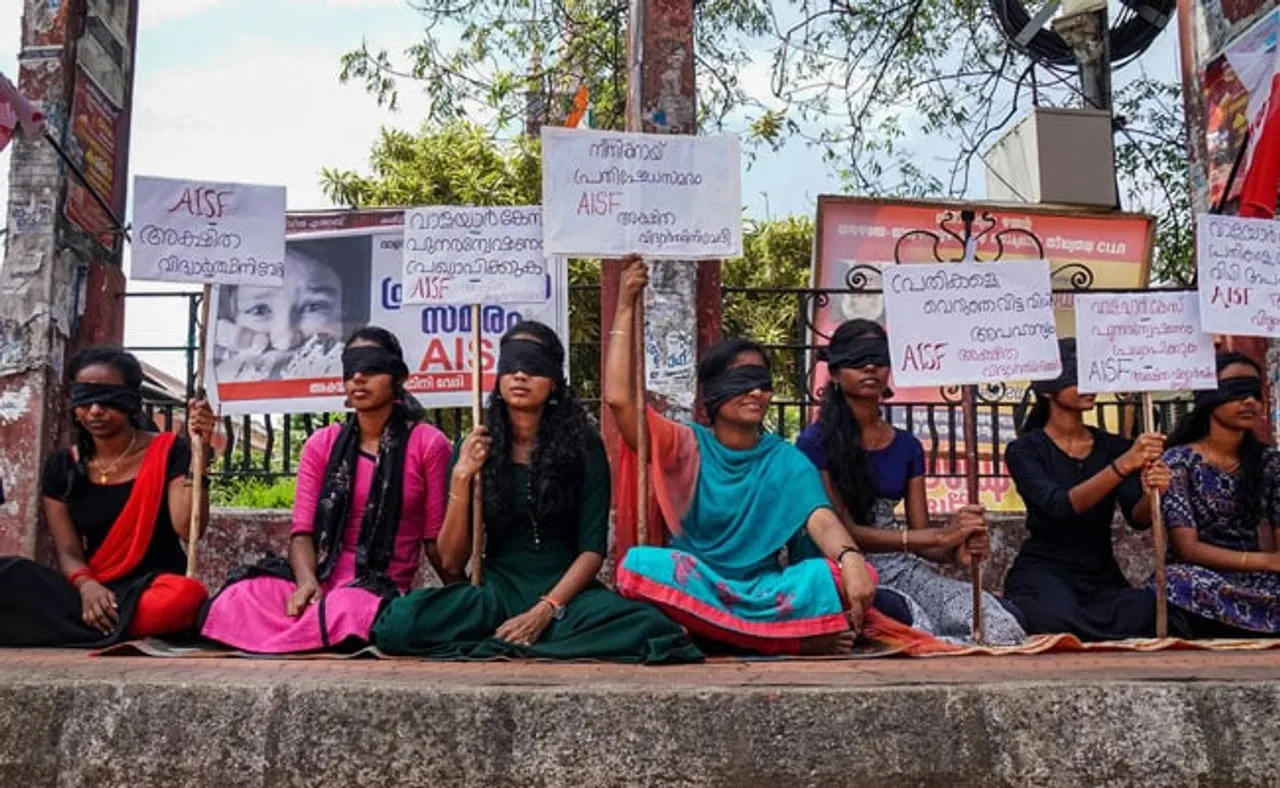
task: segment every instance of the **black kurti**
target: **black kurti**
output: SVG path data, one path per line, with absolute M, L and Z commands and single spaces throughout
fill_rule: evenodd
M 1137 474 L 1131 475 L 1089 511 L 1076 514 L 1069 499 L 1070 490 L 1108 467 L 1130 449 L 1131 442 L 1118 436 L 1090 428 L 1095 440 L 1090 454 L 1081 460 L 1064 453 L 1043 430 L 1035 430 L 1013 441 L 1006 450 L 1006 462 L 1011 476 L 1027 508 L 1027 525 L 1030 535 L 1005 578 L 1005 595 L 1025 614 L 1030 633 L 1072 633 L 1084 640 L 1108 640 L 1155 635 L 1155 596 L 1149 589 L 1132 589 L 1115 560 L 1112 543 L 1112 524 L 1117 504 L 1132 527 L 1132 512 L 1144 494 Z
M 0 646 L 21 647 L 70 646 L 100 647 L 119 641 L 126 635 L 139 598 L 158 573 L 185 574 L 186 559 L 170 515 L 166 498 L 162 501 L 149 548 L 136 569 L 128 575 L 105 585 L 116 594 L 119 619 L 114 631 L 107 636 L 83 623 L 80 593 L 56 570 L 21 557 L 0 557 Z M 65 501 L 72 521 L 81 538 L 87 560 L 100 547 L 133 491 L 134 481 L 102 486 L 82 477 L 76 483 L 74 493 Z M 61 500 L 67 492 L 72 460 L 70 450 L 64 449 L 47 458 L 41 480 L 42 496 Z M 171 481 L 186 474 L 190 464 L 190 444 L 184 439 L 178 439 L 170 450 L 166 466 L 166 480 Z

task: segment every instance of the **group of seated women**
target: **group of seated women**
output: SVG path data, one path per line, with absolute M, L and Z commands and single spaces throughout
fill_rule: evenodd
M 939 565 L 982 562 L 990 549 L 983 508 L 963 507 L 941 528 L 929 524 L 921 443 L 883 418 L 889 375 L 888 337 L 873 321 L 842 324 L 823 353 L 830 375 L 818 417 L 794 445 L 762 429 L 772 398 L 771 368 L 760 345 L 733 339 L 708 350 L 697 371 L 706 426 L 666 420 L 638 399 L 630 331 L 648 276 L 637 258 L 624 269 L 602 388 L 622 438 L 619 479 L 637 470 L 636 448 L 647 430 L 651 518 L 664 524 L 665 544 L 631 547 L 620 557 L 613 591 L 596 580 L 608 551 L 611 507 L 636 508 L 634 484 L 619 484 L 617 502 L 603 442 L 564 377 L 564 348 L 552 329 L 532 321 L 515 326 L 500 339 L 497 376 L 483 423 L 453 447 L 403 388 L 408 372 L 397 338 L 381 328 L 359 329 L 344 346 L 343 371 L 350 418 L 312 434 L 302 451 L 287 554 L 237 569 L 214 596 L 186 576 L 182 542 L 207 522 L 207 505 L 194 512 L 189 442 L 155 430 L 142 413 L 140 364 L 121 349 L 85 350 L 71 363 L 74 442 L 47 461 L 42 478 L 43 505 L 57 553 L 57 569 L 22 558 L 0 558 L 0 646 L 105 646 L 128 638 L 181 635 L 248 652 L 282 654 L 375 646 L 389 654 L 461 659 L 504 657 L 591 658 L 643 663 L 696 662 L 709 650 L 783 654 L 847 654 L 872 616 L 884 616 L 949 642 L 973 641 L 972 588 L 943 574 Z M 1117 504 L 1131 527 L 1149 527 L 1158 491 L 1171 548 L 1167 590 L 1173 633 L 1189 637 L 1264 636 L 1280 633 L 1280 561 L 1270 524 L 1280 524 L 1280 459 L 1252 431 L 1262 412 L 1261 369 L 1245 356 L 1220 356 L 1218 389 L 1197 393 L 1194 408 L 1167 438 L 1151 431 L 1131 441 L 1086 425 L 1094 400 L 1076 389 L 1074 345 L 1067 340 L 1059 379 L 1037 383 L 1026 431 L 1005 450 L 1008 469 L 1027 508 L 1028 537 L 1006 579 L 1004 597 L 984 596 L 986 642 L 1017 645 L 1030 633 L 1071 633 L 1089 641 L 1154 635 L 1155 587 L 1131 587 L 1113 557 L 1112 526 Z M 216 419 L 206 403 L 193 402 L 186 430 L 208 444 Z M 424 556 L 443 586 L 411 590 Z M 483 538 L 473 542 L 473 507 L 482 507 Z

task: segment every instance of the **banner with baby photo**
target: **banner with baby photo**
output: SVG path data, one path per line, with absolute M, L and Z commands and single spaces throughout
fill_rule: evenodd
M 341 365 L 342 340 L 355 329 L 370 324 L 388 328 L 400 339 L 411 374 L 405 386 L 428 408 L 468 407 L 471 403 L 472 312 L 468 306 L 403 304 L 402 286 L 403 210 L 293 213 L 289 214 L 282 287 L 225 285 L 212 288 L 211 328 L 207 349 L 207 384 L 211 402 L 226 415 L 273 413 L 311 413 L 343 410 L 344 404 Z M 547 262 L 551 298 L 543 304 L 485 303 L 482 308 L 484 389 L 493 386 L 497 342 L 506 329 L 525 319 L 539 320 L 554 328 L 568 346 L 568 283 L 564 264 Z

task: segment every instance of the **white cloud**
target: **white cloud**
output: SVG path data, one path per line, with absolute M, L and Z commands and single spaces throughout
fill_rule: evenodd
M 162 0 L 158 2 L 141 2 L 139 8 L 139 31 L 149 32 L 157 29 L 174 20 L 196 15 L 228 5 L 227 0 Z

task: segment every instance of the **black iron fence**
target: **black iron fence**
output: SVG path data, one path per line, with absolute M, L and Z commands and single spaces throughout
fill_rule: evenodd
M 723 287 L 722 292 L 725 335 L 758 336 L 752 321 L 766 314 L 765 333 L 774 332 L 764 344 L 774 368 L 776 395 L 767 428 L 792 440 L 815 413 L 819 396 L 812 390 L 814 345 L 808 343 L 814 312 L 830 298 L 832 291 L 805 289 L 782 290 Z M 225 418 L 217 441 L 218 457 L 211 471 L 216 481 L 242 483 L 249 480 L 268 482 L 294 475 L 303 443 L 313 431 L 334 422 L 342 414 L 322 414 L 237 416 Z M 964 413 L 959 401 L 941 397 L 935 402 L 891 402 L 885 407 L 888 420 L 915 434 L 925 447 L 929 476 L 964 476 Z M 573 384 L 593 412 L 599 408 L 600 385 L 599 288 L 594 285 L 571 286 L 571 372 Z M 195 374 L 196 325 L 200 293 L 131 294 L 127 297 L 186 299 L 188 318 L 184 344 L 130 347 L 133 351 L 177 357 L 185 369 L 185 392 L 166 391 L 159 385 L 148 386 L 147 406 L 160 427 L 170 429 L 181 422 L 186 403 L 178 393 L 190 396 Z M 1025 415 L 1028 404 L 1016 391 L 1001 388 L 988 401 L 979 396 L 976 415 L 981 456 L 979 476 L 1004 477 L 1003 451 Z M 1132 401 L 1099 402 L 1094 423 L 1110 432 L 1132 434 L 1139 409 Z M 428 412 L 428 420 L 453 439 L 470 429 L 470 412 L 464 409 L 436 409 Z M 1157 425 L 1168 429 L 1190 406 L 1186 399 L 1157 402 Z

